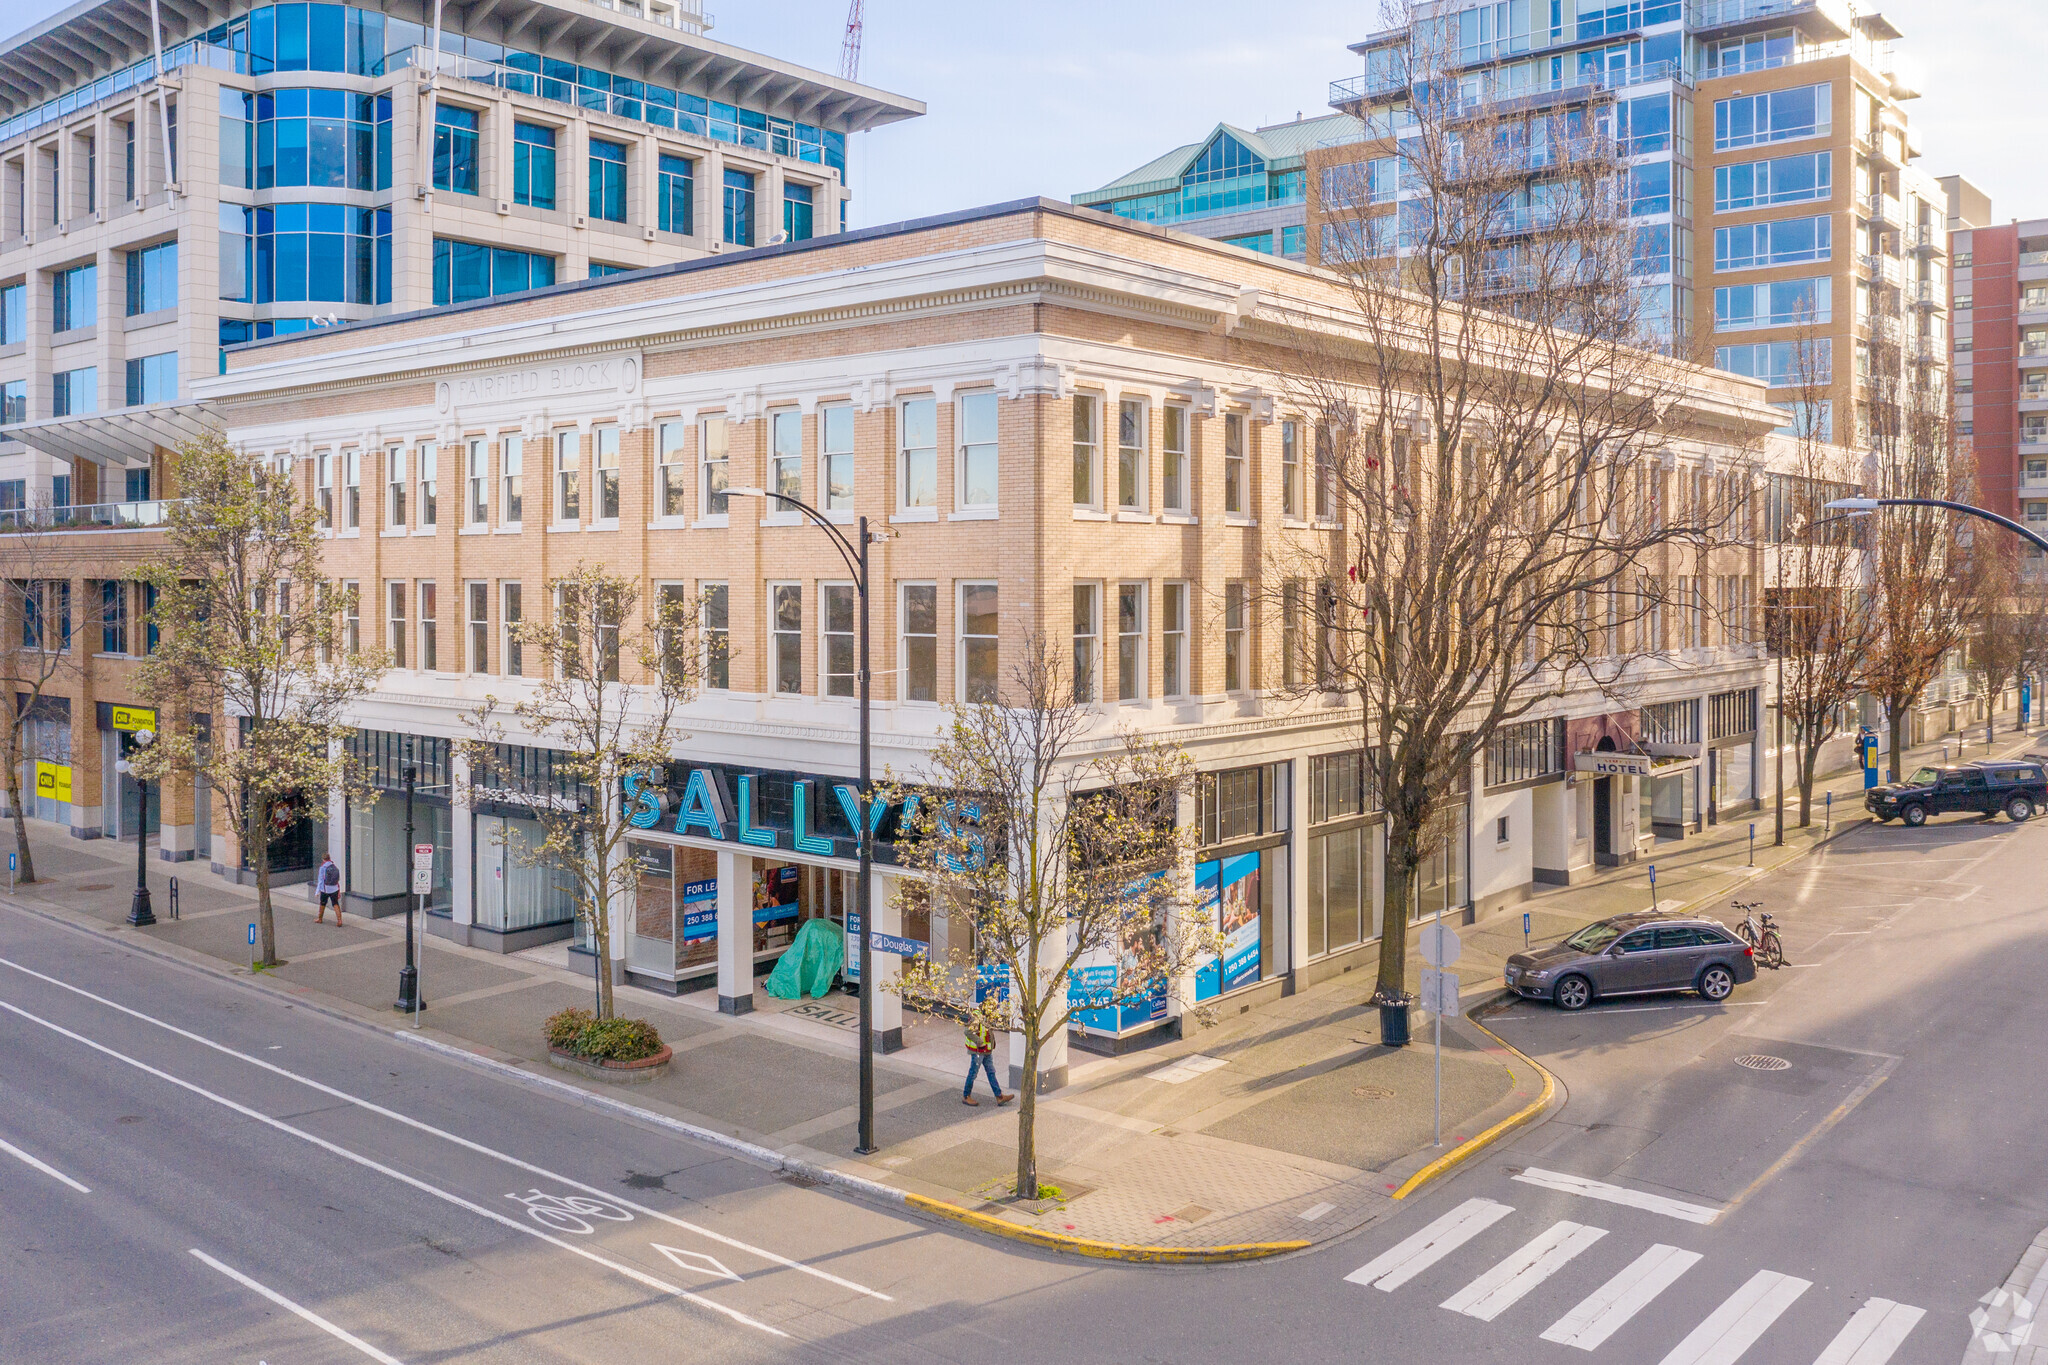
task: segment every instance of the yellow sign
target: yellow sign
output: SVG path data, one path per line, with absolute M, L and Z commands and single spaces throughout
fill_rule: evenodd
M 115 705 L 111 706 L 111 727 L 117 731 L 157 730 L 157 713 L 154 708 Z
M 38 760 L 35 764 L 35 778 L 37 797 L 68 803 L 72 801 L 72 769 L 70 765 L 50 763 Z

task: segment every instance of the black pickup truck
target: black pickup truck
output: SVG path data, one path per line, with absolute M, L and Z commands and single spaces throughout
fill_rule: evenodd
M 1930 816 L 1963 812 L 1990 817 L 2002 811 L 2014 822 L 2024 821 L 2048 805 L 2048 772 L 2039 761 L 2025 759 L 2000 761 L 1988 760 L 1938 768 L 1924 765 L 1902 782 L 1880 786 L 1866 792 L 1866 808 L 1880 824 L 1896 817 L 1909 827 L 1921 827 Z

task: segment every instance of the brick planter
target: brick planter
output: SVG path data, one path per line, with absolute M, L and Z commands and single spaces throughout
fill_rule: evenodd
M 657 1053 L 647 1058 L 634 1061 L 618 1061 L 588 1058 L 572 1053 L 550 1048 L 547 1059 L 550 1065 L 562 1070 L 574 1072 L 604 1083 L 630 1085 L 646 1084 L 664 1075 L 673 1057 L 673 1049 L 665 1044 Z

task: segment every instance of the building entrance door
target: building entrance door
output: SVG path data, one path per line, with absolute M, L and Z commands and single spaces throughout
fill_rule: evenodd
M 1611 858 L 1614 854 L 1612 834 L 1613 815 L 1612 810 L 1613 777 L 1604 776 L 1596 778 L 1593 785 L 1593 821 L 1596 858 Z

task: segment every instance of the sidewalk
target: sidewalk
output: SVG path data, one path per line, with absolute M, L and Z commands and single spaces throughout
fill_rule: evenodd
M 620 1012 L 649 1018 L 677 1053 L 668 1075 L 644 1087 L 602 1087 L 546 1066 L 539 1025 L 550 1012 L 591 1001 L 589 972 L 558 944 L 504 957 L 427 936 L 420 951 L 421 1035 L 809 1161 L 1059 1234 L 1148 1247 L 1329 1240 L 1379 1217 L 1408 1176 L 1541 1097 L 1545 1077 L 1462 1016 L 1444 1021 L 1443 1144 L 1434 1146 L 1434 1029 L 1419 1015 L 1414 1048 L 1383 1048 L 1364 969 L 1191 1029 L 1189 1037 L 1119 1059 L 1073 1053 L 1069 1086 L 1040 1101 L 1040 1174 L 1062 1197 L 1023 1207 L 1005 1198 L 1014 1163 L 1015 1109 L 959 1104 L 964 1057 L 956 1024 L 907 1016 L 904 1051 L 876 1059 L 879 1153 L 855 1159 L 853 1002 L 846 996 L 786 1003 L 757 990 L 753 1015 L 721 1016 L 710 991 L 674 998 L 621 988 Z M 150 864 L 159 925 L 139 931 L 126 925 L 134 868 L 132 846 L 79 841 L 31 822 L 40 883 L 15 889 L 15 902 L 228 974 L 248 977 L 251 893 L 194 865 Z M 287 965 L 260 975 L 265 987 L 384 1029 L 404 1023 L 390 1008 L 402 959 L 402 919 L 316 924 L 303 887 L 283 887 L 276 898 L 278 948 Z M 1497 991 L 1503 958 L 1522 947 L 1522 913 L 1530 914 L 1532 942 L 1547 941 L 1591 920 L 1651 904 L 1645 863 L 1546 894 L 1460 932 L 1465 946 L 1457 965 L 1468 1008 Z M 1659 904 L 1708 912 L 1750 879 L 1746 814 L 1657 854 Z M 1758 872 L 1800 855 L 1822 839 L 1821 821 L 1770 846 L 1769 811 L 1759 812 Z M 1859 774 L 1834 778 L 1836 830 L 1861 821 Z M 181 880 L 182 919 L 167 920 L 167 877 Z

